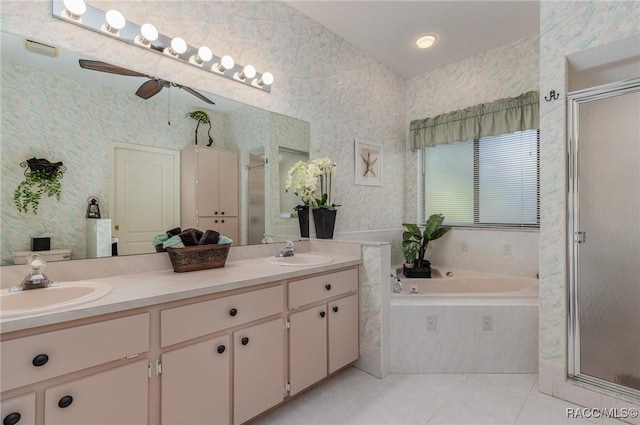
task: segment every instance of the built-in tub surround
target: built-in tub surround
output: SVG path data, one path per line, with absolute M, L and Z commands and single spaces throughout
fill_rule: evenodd
M 538 293 L 537 280 L 533 278 L 496 275 L 444 268 L 434 268 L 431 279 L 407 278 L 399 274 L 404 290 L 400 293 L 391 292 L 391 373 L 535 373 L 538 368 Z M 389 291 L 394 289 L 391 281 Z

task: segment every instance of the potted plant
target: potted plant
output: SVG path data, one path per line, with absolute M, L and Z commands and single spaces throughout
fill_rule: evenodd
M 42 195 L 46 195 L 50 197 L 55 196 L 58 202 L 60 201 L 61 193 L 61 180 L 66 169 L 61 162 L 52 163 L 45 159 L 40 159 L 32 158 L 20 164 L 23 167 L 28 167 L 25 173 L 25 180 L 20 183 L 14 192 L 13 200 L 19 212 L 27 213 L 30 207 L 34 214 L 36 215 Z
M 314 201 L 316 182 L 317 176 L 310 172 L 308 161 L 299 161 L 292 166 L 288 172 L 288 177 L 285 188 L 286 191 L 293 190 L 294 194 L 301 198 L 302 204 L 297 205 L 294 209 L 297 213 L 300 227 L 301 237 L 309 237 L 309 214 L 310 206 Z
M 308 220 L 309 210 L 312 210 L 316 232 L 316 237 L 320 239 L 331 239 L 333 235 L 338 205 L 331 202 L 332 182 L 333 171 L 337 164 L 328 158 L 320 158 L 309 162 L 299 161 L 288 171 L 288 179 L 285 187 L 286 191 L 293 190 L 296 195 L 301 197 L 303 204 L 295 207 L 300 221 L 301 235 L 308 237 Z M 318 188 L 320 197 L 316 198 Z
M 403 232 L 402 251 L 406 261 L 403 267 L 404 275 L 409 278 L 416 277 L 431 278 L 431 272 L 430 262 L 424 259 L 428 244 L 430 241 L 438 239 L 448 232 L 452 228 L 449 226 L 443 226 L 444 216 L 440 214 L 433 214 L 428 218 L 423 232 L 417 224 L 407 223 L 402 224 L 407 229 Z
M 312 205 L 312 209 L 317 239 L 332 239 L 334 231 L 338 205 L 331 202 L 332 182 L 332 178 L 333 172 L 337 164 L 326 157 L 313 160 L 309 165 L 310 173 L 316 176 L 319 184 L 320 198 L 315 198 Z

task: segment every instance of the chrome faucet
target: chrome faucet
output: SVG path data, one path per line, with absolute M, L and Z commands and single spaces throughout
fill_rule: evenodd
M 292 241 L 287 241 L 285 247 L 275 256 L 278 258 L 294 256 L 295 249 L 294 244 Z

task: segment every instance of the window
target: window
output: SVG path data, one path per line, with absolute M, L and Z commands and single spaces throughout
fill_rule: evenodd
M 495 136 L 422 148 L 421 196 L 419 207 L 420 221 L 424 222 L 429 215 L 439 213 L 445 215 L 445 224 L 457 226 L 500 227 L 539 227 L 539 130 L 528 130 L 499 136 Z

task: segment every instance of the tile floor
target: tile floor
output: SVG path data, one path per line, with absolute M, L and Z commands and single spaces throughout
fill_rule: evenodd
M 320 424 L 327 425 L 350 424 L 354 425 L 399 424 L 536 424 L 543 425 L 566 424 L 585 425 L 600 424 L 624 424 L 615 420 L 567 418 L 565 408 L 578 407 L 570 403 L 538 393 L 536 383 L 537 375 L 527 374 L 392 374 L 381 380 L 354 368 L 349 368 L 341 373 L 255 421 L 251 425 L 303 425 Z

